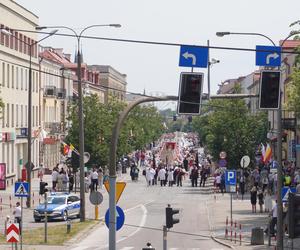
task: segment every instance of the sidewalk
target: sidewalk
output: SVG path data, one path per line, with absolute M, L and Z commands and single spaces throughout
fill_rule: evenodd
M 207 206 L 209 213 L 211 228 L 214 237 L 227 245 L 232 246 L 233 249 L 249 250 L 252 249 L 273 249 L 276 244 L 275 238 L 272 238 L 270 248 L 268 245 L 268 238 L 264 233 L 264 245 L 259 245 L 257 246 L 251 245 L 251 234 L 252 228 L 259 227 L 265 229 L 268 222 L 268 213 L 259 213 L 259 206 L 257 206 L 257 213 L 252 213 L 251 203 L 249 195 L 244 196 L 244 200 L 241 200 L 241 196 L 237 200 L 235 193 L 233 196 L 232 208 L 233 212 L 232 213 L 233 225 L 231 230 L 230 210 L 230 194 L 223 194 L 225 195 L 219 194 L 212 194 L 212 198 L 207 202 Z M 285 236 L 284 243 L 285 248 L 291 245 L 291 241 Z M 294 239 L 294 248 L 300 248 L 300 239 Z M 225 238 L 226 220 L 228 216 L 228 234 L 227 239 Z M 240 232 L 241 234 L 241 244 L 240 241 Z M 241 224 L 241 230 L 238 228 Z M 232 241 L 231 238 L 231 232 L 232 230 Z M 236 229 L 235 226 L 235 221 L 236 223 Z M 236 233 L 236 239 L 235 236 L 235 231 Z

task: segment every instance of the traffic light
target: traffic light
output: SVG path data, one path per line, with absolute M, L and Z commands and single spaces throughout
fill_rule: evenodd
M 289 238 L 296 238 L 300 236 L 300 195 L 295 193 L 291 193 L 290 191 L 288 201 L 288 215 L 287 213 L 288 219 L 288 228 Z
M 178 219 L 174 219 L 173 216 L 174 214 L 178 214 L 179 213 L 179 209 L 174 209 L 169 206 L 171 205 L 168 205 L 167 209 L 166 207 L 166 226 L 168 229 L 173 227 L 173 225 L 179 223 L 180 220 Z
M 280 91 L 280 71 L 261 71 L 260 87 L 259 108 L 262 109 L 278 109 L 279 107 Z
M 178 105 L 178 114 L 200 114 L 200 109 L 203 84 L 203 73 L 199 73 L 197 72 L 195 73 L 191 72 L 185 73 L 187 72 L 182 72 L 180 76 L 179 92 Z
M 48 183 L 44 182 L 40 182 L 40 187 L 39 194 L 42 195 L 46 193 L 47 191 L 48 193 L 48 189 L 45 187 L 48 186 Z

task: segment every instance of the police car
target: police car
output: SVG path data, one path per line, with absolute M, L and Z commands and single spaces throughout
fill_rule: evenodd
M 65 221 L 70 217 L 75 217 L 79 218 L 80 216 L 80 201 L 79 197 L 73 194 L 57 193 L 51 193 L 51 194 L 47 199 L 47 209 L 45 209 L 45 204 L 41 204 L 35 208 L 33 214 L 35 223 L 36 222 L 38 222 L 45 218 L 45 212 L 47 212 L 47 217 L 49 220 L 54 219 L 61 219 Z

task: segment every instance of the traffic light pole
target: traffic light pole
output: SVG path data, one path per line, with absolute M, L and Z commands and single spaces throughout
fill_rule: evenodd
M 163 250 L 167 250 L 167 227 L 165 226 L 163 226 Z
M 47 192 L 45 192 L 44 197 L 45 210 L 44 213 L 45 218 L 44 231 L 44 243 L 47 243 L 47 220 L 48 222 L 47 213 Z

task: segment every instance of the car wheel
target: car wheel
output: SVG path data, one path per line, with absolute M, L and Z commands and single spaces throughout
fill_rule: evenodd
M 66 221 L 68 220 L 68 215 L 67 211 L 64 211 L 63 216 L 63 220 Z
M 34 221 L 36 222 L 40 222 L 42 220 L 40 219 L 35 218 Z

